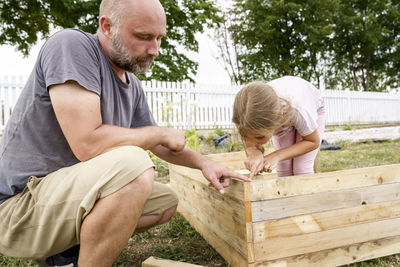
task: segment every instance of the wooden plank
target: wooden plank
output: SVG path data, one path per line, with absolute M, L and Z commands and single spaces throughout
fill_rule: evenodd
M 256 262 L 269 260 L 273 260 L 298 255 L 340 247 L 374 240 L 384 238 L 400 235 L 400 217 L 395 218 L 351 226 L 324 231 L 296 236 L 288 237 L 275 238 L 259 243 L 254 243 L 254 253 Z
M 350 225 L 364 223 L 371 221 L 375 221 L 400 216 L 400 200 L 397 201 L 358 206 L 353 208 L 332 210 L 324 212 L 302 215 L 275 220 L 264 221 L 253 224 L 254 240 L 255 243 L 278 237 L 287 237 L 328 230 Z
M 382 257 L 394 254 L 400 253 L 400 236 L 394 236 L 396 237 L 391 237 L 352 245 L 311 253 L 286 258 L 272 261 L 262 262 L 257 262 L 254 267 L 310 267 L 339 266 L 356 262 L 365 261 L 371 259 Z
M 228 231 L 236 234 L 245 240 L 246 240 L 245 222 L 245 212 L 244 204 L 219 193 L 207 186 L 202 185 L 196 181 L 191 181 L 181 177 L 180 181 L 176 178 L 170 183 L 173 188 L 180 193 L 179 196 L 181 202 L 185 202 L 193 205 L 193 208 L 206 212 L 206 217 L 210 217 L 215 220 L 219 220 L 224 223 L 224 227 L 228 227 Z
M 206 266 L 181 262 L 164 259 L 159 258 L 151 256 L 143 262 L 142 263 L 142 267 L 204 267 Z
M 372 204 L 382 202 L 395 201 L 400 200 L 400 183 L 392 183 L 390 184 L 386 184 L 364 187 L 319 193 L 314 194 L 289 197 L 278 199 L 260 201 L 256 202 L 252 202 L 252 212 L 253 222 L 257 222 L 288 217 L 320 212 L 337 209 L 341 209 L 355 207 L 367 204 Z
M 246 228 L 244 204 L 220 194 L 213 189 L 196 181 L 190 180 L 177 174 L 176 174 L 173 180 L 170 181 L 171 186 L 178 192 L 179 200 L 178 211 L 185 210 L 189 210 L 194 214 L 198 222 L 208 226 L 215 235 L 226 242 L 245 257 L 247 257 L 247 241 L 246 243 L 247 233 Z M 203 236 L 207 241 L 207 235 Z M 188 222 L 193 225 L 191 221 Z
M 183 166 L 171 164 L 169 164 L 169 166 L 170 178 L 173 179 L 175 173 L 177 173 L 189 179 L 195 180 L 203 184 L 208 185 L 209 183 L 203 176 L 201 171 L 197 169 L 194 169 Z
M 245 158 L 246 160 L 246 155 L 244 151 L 241 151 L 237 152 L 222 153 L 214 154 L 209 154 L 205 156 L 216 162 L 233 170 L 236 170 L 245 169 L 244 162 Z
M 184 217 L 209 244 L 230 264 L 234 267 L 240 267 L 247 266 L 248 262 L 247 257 L 243 256 L 229 244 L 214 232 L 214 229 L 211 229 L 209 225 L 204 224 L 193 210 L 189 205 L 183 204 L 178 205 L 178 210 Z
M 209 182 L 204 177 L 201 171 L 199 170 L 177 165 L 169 164 L 170 180 L 174 180 L 174 175 L 177 174 L 184 177 L 189 180 L 194 180 L 204 185 L 208 186 Z M 246 201 L 244 191 L 245 184 L 250 182 L 244 182 L 240 180 L 235 179 L 231 179 L 229 187 L 225 188 L 224 196 L 236 199 L 240 201 Z M 217 190 L 211 188 L 215 191 Z M 249 189 L 246 190 L 249 191 Z
M 389 165 L 355 169 L 306 175 L 275 178 L 268 176 L 264 179 L 254 179 L 250 184 L 250 189 L 251 201 L 255 201 L 280 198 L 291 196 L 324 192 L 335 190 L 347 189 L 361 186 L 366 186 L 390 183 L 396 182 L 400 182 L 400 164 Z
M 237 152 L 219 153 L 213 154 L 209 154 L 205 156 L 217 162 L 219 162 L 218 163 L 227 167 L 233 170 L 240 170 L 245 169 L 244 160 L 246 159 L 246 155 L 245 151 L 241 151 Z M 265 148 L 265 154 L 273 152 L 275 150 L 272 148 Z
M 247 257 L 249 262 L 254 262 L 255 260 L 254 251 L 253 232 L 252 216 L 251 203 L 250 201 L 246 201 L 248 202 L 244 202 L 245 219 L 246 231 L 247 252 Z M 245 192 L 247 191 L 246 189 Z

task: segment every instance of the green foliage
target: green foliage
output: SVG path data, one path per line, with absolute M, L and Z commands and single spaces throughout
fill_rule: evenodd
M 0 254 L 0 266 L 5 267 L 31 267 L 38 266 L 35 264 L 31 261 L 19 259 L 17 258 L 7 257 Z
M 224 261 L 214 249 L 211 249 L 207 243 L 197 232 L 184 218 L 180 213 L 176 213 L 166 225 L 163 229 L 162 236 L 170 238 L 176 242 L 173 243 L 182 242 L 183 246 L 178 246 L 158 247 L 155 254 L 158 254 L 162 258 L 186 262 L 190 263 L 207 264 L 207 266 L 227 266 L 220 263 Z M 218 261 L 218 265 L 213 265 L 212 261 Z
M 217 127 L 210 135 L 209 133 L 207 140 L 210 144 L 210 145 L 215 143 L 213 143 L 214 138 L 220 136 L 224 136 L 226 134 L 223 130 L 223 129 Z
M 158 173 L 158 176 L 161 177 L 165 176 L 169 174 L 169 170 L 168 163 L 161 159 L 151 152 L 149 150 L 148 154 L 149 152 L 150 157 L 153 162 L 155 166 L 155 171 L 159 172 Z
M 340 142 L 341 149 L 333 151 L 326 150 L 320 151 L 320 160 L 322 164 L 322 171 L 324 172 L 340 170 L 384 165 L 389 164 L 398 164 L 400 161 L 400 155 L 398 152 L 400 148 L 400 140 L 396 140 L 394 141 L 374 142 L 356 143 L 356 144 L 344 142 Z
M 343 130 L 348 131 L 352 130 L 352 128 L 353 130 L 352 125 L 347 125 L 343 127 Z
M 242 54 L 238 55 L 241 65 L 246 68 L 241 70 L 245 73 L 242 77 L 247 81 L 254 79 L 270 79 L 285 75 L 298 75 L 310 80 L 312 75 L 317 81 L 322 73 L 317 68 L 317 64 L 320 59 L 325 57 L 325 47 L 333 30 L 332 20 L 330 14 L 337 4 L 337 0 L 329 0 L 325 1 L 311 0 L 306 1 L 290 0 L 285 1 L 275 0 L 266 1 L 256 0 L 249 1 L 236 0 L 234 24 L 231 28 L 235 41 L 246 48 Z
M 48 37 L 53 27 L 71 28 L 75 26 L 94 33 L 97 27 L 97 19 L 100 0 L 76 1 L 78 0 L 50 0 L 46 1 L 40 0 L 4 0 L 0 2 L 0 44 L 8 44 L 17 46 L 17 49 L 25 55 L 28 55 L 30 47 L 36 43 L 38 39 Z
M 335 24 L 335 34 L 332 40 L 333 45 L 331 49 L 336 55 L 333 59 L 332 65 L 334 69 L 338 70 L 337 74 L 340 78 L 336 77 L 332 77 L 328 83 L 342 85 L 340 86 L 354 90 L 358 90 L 362 88 L 365 91 L 385 91 L 387 86 L 398 87 L 400 79 L 398 75 L 399 70 L 400 50 L 399 42 L 400 38 L 400 1 L 379 0 L 361 1 L 348 1 L 342 0 L 338 9 L 334 16 Z
M 215 136 L 224 136 L 226 134 L 222 128 L 217 127 L 212 135 Z
M 227 132 L 222 129 L 217 127 L 208 137 L 205 141 L 209 144 L 207 145 L 214 147 L 213 151 L 209 151 L 209 153 L 224 153 L 229 152 L 240 151 L 244 149 L 243 143 L 239 140 L 237 139 L 235 134 L 231 134 L 229 138 L 229 142 L 225 145 L 221 147 L 215 148 L 214 139 L 215 137 L 222 136 L 226 135 L 229 132 Z
M 268 80 L 285 75 L 294 75 L 302 77 L 320 86 L 322 81 L 326 84 L 328 88 L 373 91 L 381 91 L 400 86 L 400 11 L 400 1 L 380 0 L 358 0 L 354 1 L 342 0 L 328 0 L 324 1 L 316 0 L 235 0 L 234 6 L 226 12 L 227 20 L 222 24 L 226 26 L 227 32 L 216 31 L 216 38 L 232 39 L 230 46 L 236 53 L 235 57 L 223 55 L 229 51 L 223 41 L 219 44 L 221 56 L 225 63 L 230 66 L 232 80 L 242 84 L 255 79 L 263 79 Z
M 0 5 L 0 44 L 9 44 L 15 46 L 23 55 L 28 55 L 30 47 L 36 43 L 39 38 L 46 38 L 54 28 L 68 28 L 77 27 L 85 31 L 93 33 L 97 31 L 100 0 L 1 0 Z M 167 36 L 162 42 L 159 55 L 152 66 L 149 76 L 143 76 L 140 78 L 168 81 L 176 81 L 189 80 L 193 81 L 193 77 L 196 73 L 198 64 L 179 51 L 183 48 L 189 51 L 198 52 L 198 44 L 194 34 L 203 32 L 206 27 L 215 27 L 221 20 L 211 0 L 199 0 L 195 1 L 187 0 L 161 0 L 167 16 Z
M 186 145 L 190 148 L 198 152 L 200 152 L 200 145 L 199 143 L 200 139 L 198 133 L 197 135 L 196 129 L 191 129 L 193 130 L 185 130 L 186 138 Z
M 196 231 L 184 218 L 180 213 L 178 213 L 173 217 L 171 219 L 166 226 L 164 230 L 164 234 L 168 235 L 169 237 L 176 238 L 191 237 L 191 238 L 195 237 L 199 237 L 199 235 Z
M 163 99 L 162 103 L 163 103 L 161 108 L 162 116 L 162 121 L 167 123 L 167 127 L 172 127 L 171 122 L 173 115 L 174 106 L 180 105 L 180 103 L 173 103 L 171 99 L 170 100 L 171 94 L 170 92 L 166 92 L 161 95 L 163 95 Z

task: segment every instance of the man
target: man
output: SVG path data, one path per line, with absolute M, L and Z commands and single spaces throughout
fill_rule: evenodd
M 209 160 L 185 146 L 185 134 L 179 130 L 156 126 L 138 79 L 129 72 L 144 73 L 158 54 L 162 37 L 166 35 L 166 20 L 163 8 L 157 0 L 103 0 L 100 7 L 99 29 L 96 36 L 77 30 L 63 30 L 53 35 L 42 47 L 34 69 L 15 108 L 1 140 L 0 181 L 0 253 L 20 258 L 44 259 L 67 250 L 80 244 L 78 266 L 111 266 L 135 231 L 166 222 L 174 214 L 177 203 L 177 196 L 168 186 L 154 183 L 153 164 L 145 150 L 150 150 L 158 156 L 170 162 L 200 169 L 213 186 L 222 193 L 224 187 L 228 186 L 230 177 L 248 180 L 245 176 L 233 172 Z

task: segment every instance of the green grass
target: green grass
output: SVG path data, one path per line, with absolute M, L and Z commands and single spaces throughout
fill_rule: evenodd
M 38 265 L 34 264 L 30 261 L 23 260 L 10 257 L 6 257 L 0 254 L 0 266 L 3 267 L 25 267 L 36 266 Z
M 163 225 L 155 227 L 145 232 L 134 235 L 113 266 L 117 267 L 128 266 L 141 267 L 141 262 L 150 256 L 154 256 L 169 259 L 183 261 L 213 267 L 226 267 L 230 266 L 224 260 L 189 224 L 178 212 L 169 222 Z M 320 168 L 324 172 L 399 163 L 400 163 L 400 140 L 388 141 L 378 143 L 374 142 L 370 142 L 354 144 L 348 143 L 340 143 L 343 149 L 332 151 L 321 151 L 319 156 Z M 400 267 L 400 254 L 362 262 L 348 265 L 352 267 Z M 2 256 L 0 254 L 0 266 L 35 266 L 30 262 Z M 212 153 L 230 151 L 235 150 L 231 147 L 241 148 L 241 146 L 236 144 L 229 147 L 224 150 L 217 150 L 209 146 L 209 141 L 205 141 L 199 145 L 203 152 Z M 163 182 L 168 181 L 167 177 L 160 178 Z
M 319 159 L 322 165 L 322 171 L 325 172 L 340 170 L 383 165 L 400 163 L 400 140 L 395 141 L 371 142 L 359 143 L 355 144 L 344 142 L 338 144 L 343 148 L 339 150 L 324 150 L 320 152 Z

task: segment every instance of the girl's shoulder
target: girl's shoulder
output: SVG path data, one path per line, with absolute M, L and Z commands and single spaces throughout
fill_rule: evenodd
M 274 90 L 278 96 L 288 101 L 292 106 L 298 107 L 312 103 L 317 103 L 321 102 L 321 96 L 319 90 L 309 82 L 299 77 L 291 76 L 285 76 L 278 79 L 273 80 L 268 83 Z
M 283 77 L 269 81 L 268 84 L 276 90 L 289 89 L 291 88 L 292 90 L 299 89 L 313 89 L 317 90 L 317 89 L 314 85 L 307 81 L 299 77 L 295 76 L 283 76 Z

